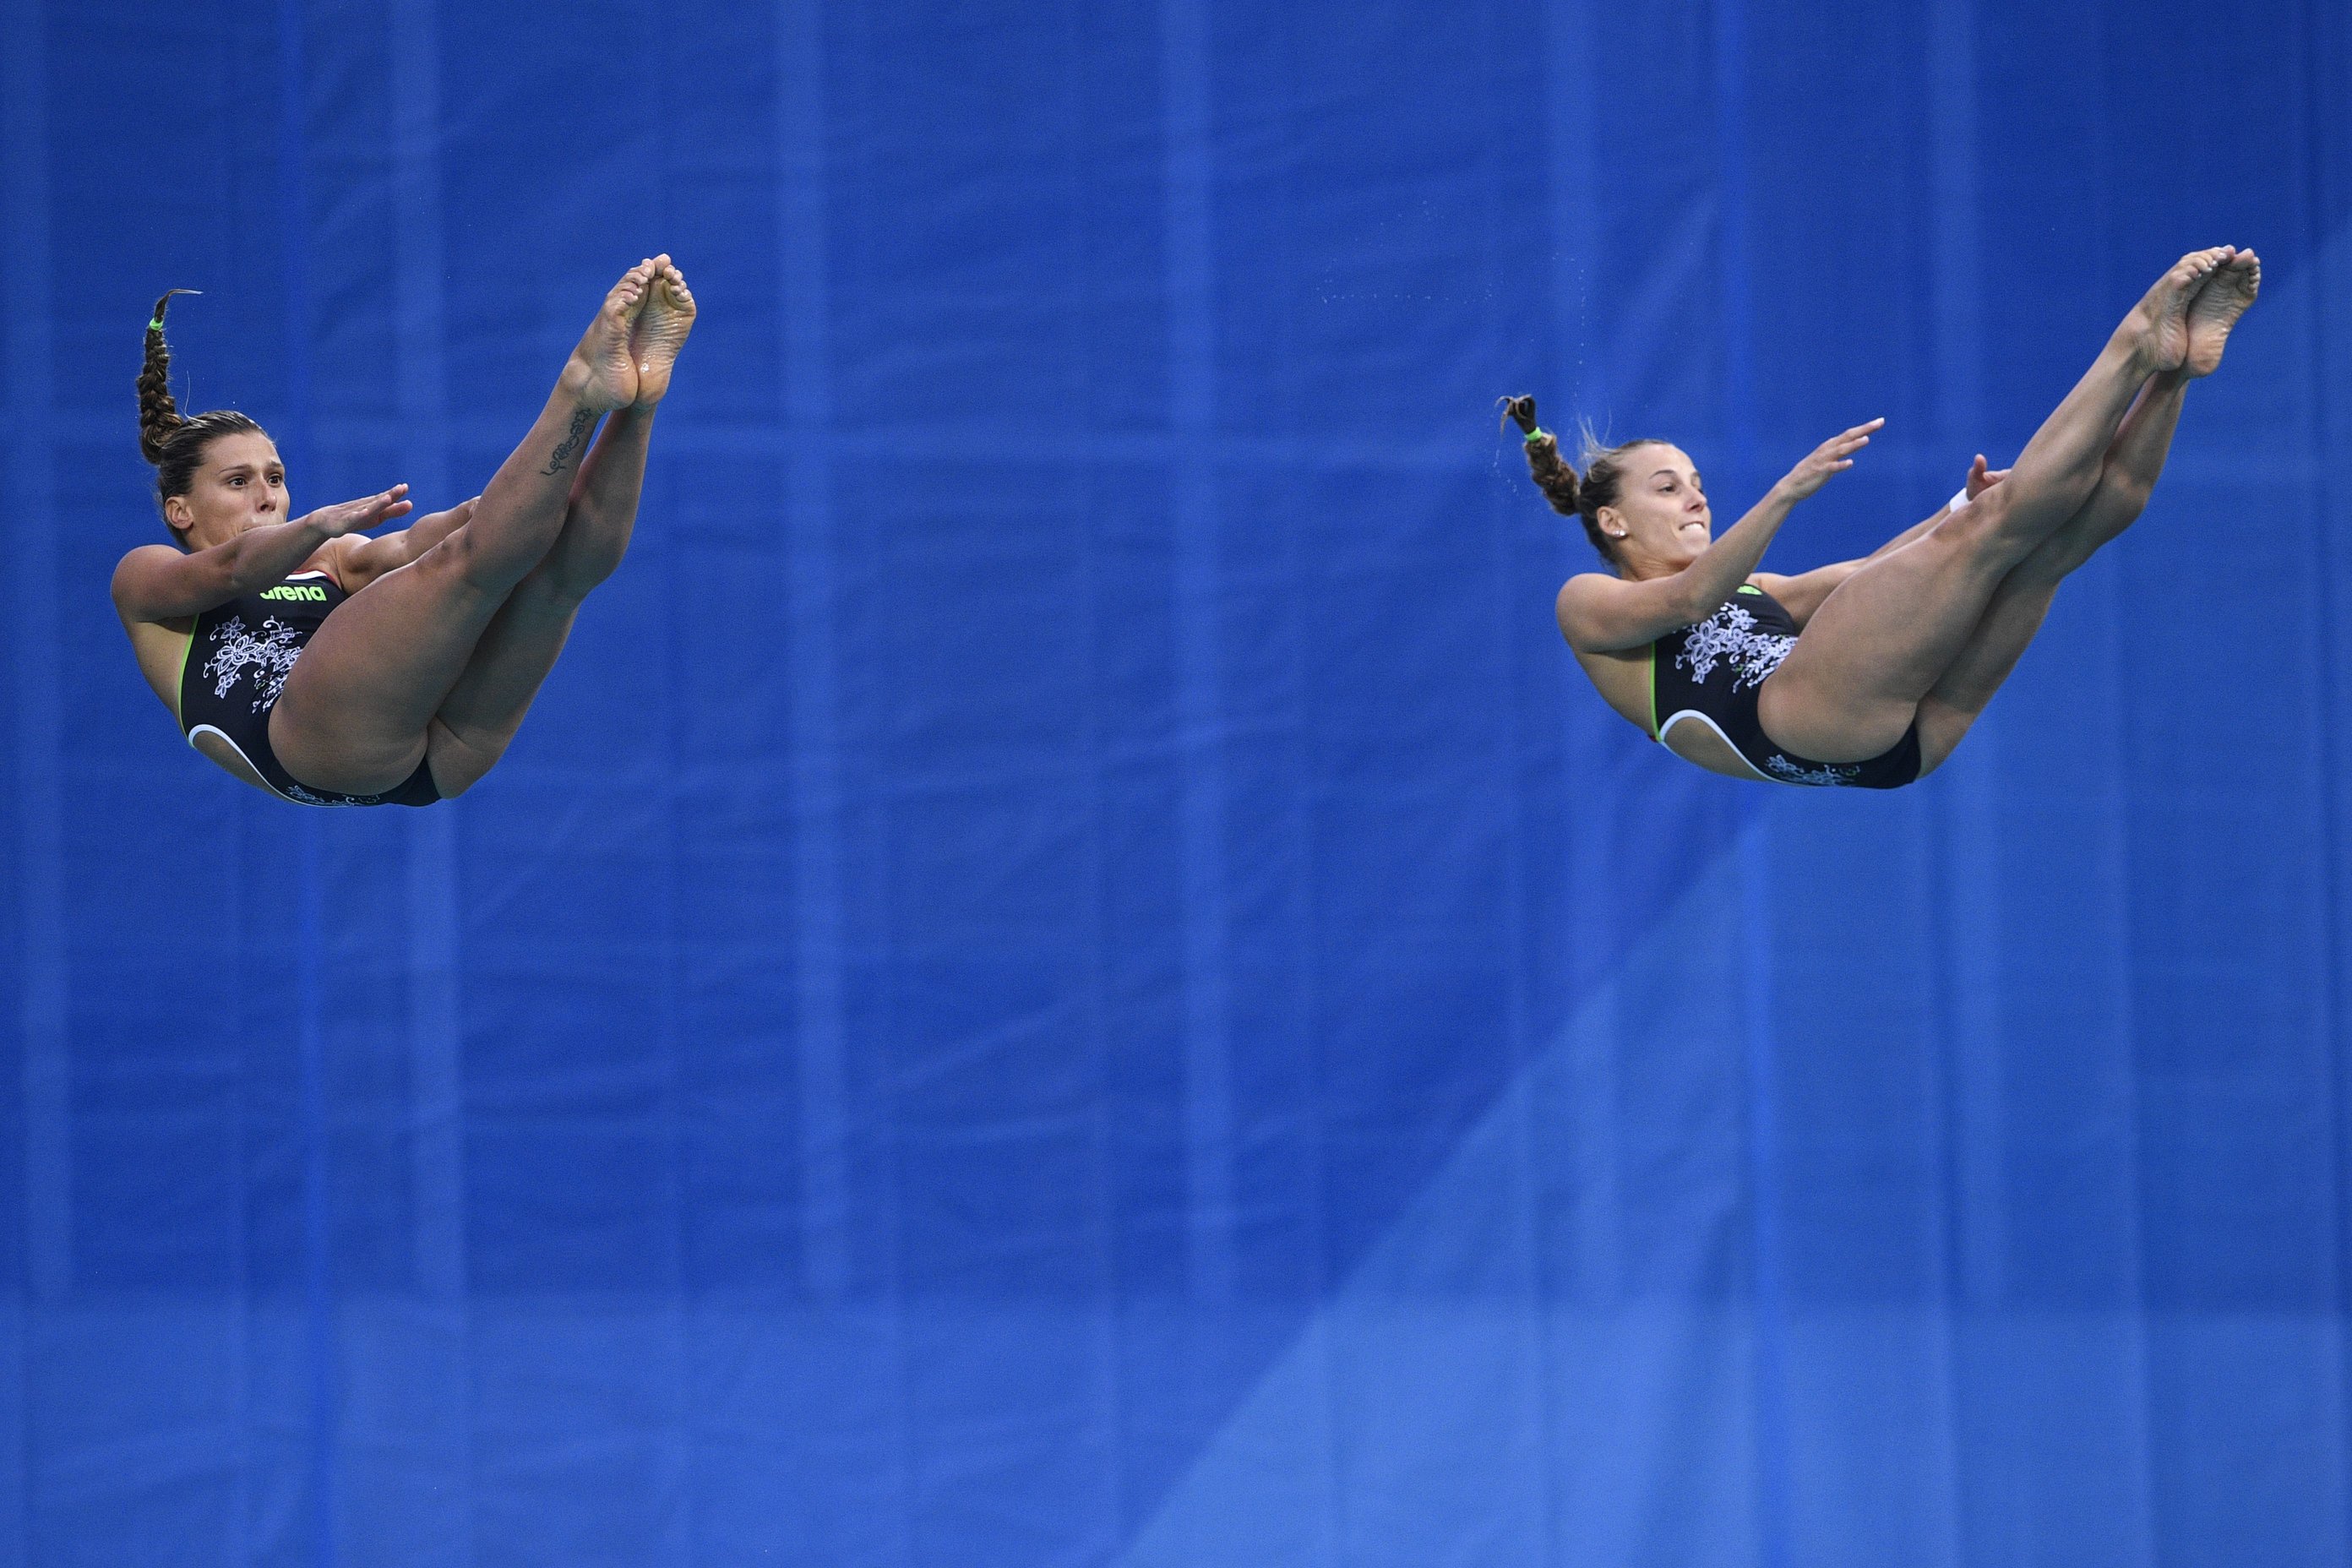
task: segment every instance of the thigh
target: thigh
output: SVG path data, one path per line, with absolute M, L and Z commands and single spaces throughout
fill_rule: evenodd
M 578 597 L 555 589 L 551 574 L 541 570 L 526 578 L 497 613 L 478 640 L 472 657 L 434 718 L 428 750 L 436 780 L 444 795 L 455 795 L 477 782 L 503 755 L 564 646 L 580 605 Z
M 417 561 L 377 579 L 337 608 L 318 629 L 291 670 L 271 719 L 270 742 L 288 769 L 312 788 L 369 794 L 398 784 L 424 754 L 427 725 L 472 657 L 474 647 L 504 597 L 467 581 L 454 534 Z
M 1986 548 L 1984 531 L 1964 512 L 1914 542 L 1869 563 L 1833 591 L 1810 618 L 1793 648 L 1759 691 L 1759 718 L 1770 740 L 1793 752 L 1828 762 L 1852 762 L 1876 755 L 1899 741 L 1923 699 L 1965 647 L 2001 576 L 2005 562 L 1997 551 Z

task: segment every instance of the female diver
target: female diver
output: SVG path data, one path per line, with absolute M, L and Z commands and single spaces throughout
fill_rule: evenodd
M 290 519 L 284 468 L 272 441 L 253 419 L 229 409 L 181 418 L 169 391 L 163 297 L 148 327 L 140 389 L 142 455 L 157 468 L 157 498 L 178 546 L 139 546 L 118 563 L 111 593 L 144 676 L 196 749 L 236 776 L 290 801 L 315 805 L 426 805 L 464 793 L 499 760 L 562 648 L 583 598 L 619 565 L 635 519 L 652 421 L 697 310 L 681 272 L 663 255 L 631 268 L 609 293 L 530 433 L 476 499 L 378 538 L 359 531 L 409 512 L 404 486 Z
M 2228 247 L 2192 253 L 2166 273 L 2116 330 L 2098 358 L 2005 472 L 1989 471 L 1980 455 L 1953 502 L 1868 556 L 1788 577 L 1757 571 L 1761 556 L 1792 508 L 1849 466 L 1882 419 L 1846 430 L 1809 455 L 1720 538 L 1711 538 L 1711 511 L 1691 458 L 1671 443 L 1647 439 L 1585 450 L 1580 477 L 1537 423 L 1532 398 L 1507 399 L 1535 479 L 1556 510 L 1578 517 L 1613 574 L 1577 574 L 1558 594 L 1557 621 L 1580 665 L 1611 707 L 1685 759 L 1729 777 L 1894 789 L 1932 772 L 1952 752 L 2036 635 L 2060 582 L 2139 515 L 2163 467 L 2188 382 L 2218 367 L 2229 331 L 2260 290 L 2257 256 Z

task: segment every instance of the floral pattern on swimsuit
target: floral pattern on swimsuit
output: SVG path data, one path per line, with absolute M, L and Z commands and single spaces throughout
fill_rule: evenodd
M 298 629 L 274 618 L 264 619 L 259 636 L 248 631 L 240 616 L 233 616 L 215 628 L 210 637 L 215 650 L 202 668 L 205 674 L 215 680 L 215 696 L 225 698 L 249 667 L 257 667 L 258 697 L 251 704 L 251 711 L 260 712 L 275 704 L 303 647 Z
M 1781 752 L 1776 752 L 1765 758 L 1765 770 L 1779 779 L 1793 784 L 1818 786 L 1842 786 L 1853 784 L 1862 775 L 1863 768 L 1860 764 L 1820 764 L 1811 768 L 1806 768 Z
M 1760 684 L 1786 658 L 1797 640 L 1795 637 L 1756 630 L 1758 618 L 1736 602 L 1727 602 L 1685 634 L 1682 651 L 1675 656 L 1675 666 L 1688 669 L 1696 682 L 1705 683 L 1719 662 L 1727 662 L 1733 670 L 1732 692 Z

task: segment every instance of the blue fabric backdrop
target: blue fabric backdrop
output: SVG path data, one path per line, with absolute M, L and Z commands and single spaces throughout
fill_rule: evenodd
M 2352 424 L 2352 12 L 2336 5 L 1451 3 L 448 5 L 434 0 L 0 0 L 0 524 L 6 610 L 1 999 L 18 1050 L 0 1099 L 0 1563 L 1108 1565 L 2338 1563 L 2352 1552 L 2352 1089 L 2345 988 Z M 1601 709 L 1549 623 L 1553 586 L 1589 561 L 1493 429 L 1497 393 L 1688 446 L 1729 511 L 1827 433 L 1884 414 L 1886 437 L 1787 529 L 1774 567 L 1857 552 L 1927 512 L 1978 450 L 2010 457 L 2149 278 L 2190 245 L 2258 245 L 2269 280 L 2143 521 L 2067 587 L 2036 650 L 1951 767 L 1893 797 L 1742 786 L 1677 764 Z M 136 675 L 105 598 L 113 560 L 159 534 L 134 447 L 131 384 L 148 302 L 187 284 L 173 339 L 195 406 L 236 403 L 273 427 L 310 503 L 407 480 L 432 504 L 479 488 L 617 270 L 656 247 L 683 259 L 706 312 L 660 425 L 636 550 L 593 602 L 508 762 L 463 802 L 427 812 L 303 813 L 240 786 L 189 753 Z

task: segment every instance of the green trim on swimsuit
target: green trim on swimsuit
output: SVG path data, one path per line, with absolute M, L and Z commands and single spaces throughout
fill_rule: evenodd
M 1654 640 L 1649 647 L 1648 661 L 1650 731 L 1653 741 L 1664 743 L 1660 731 L 1656 700 L 1656 644 Z
M 173 695 L 173 705 L 175 720 L 183 724 L 184 739 L 186 726 L 181 715 L 184 691 L 186 668 L 197 639 L 200 616 L 193 618 Z
M 1744 583 L 1737 589 L 1738 593 L 1761 596 L 1764 592 L 1760 587 L 1752 584 Z

